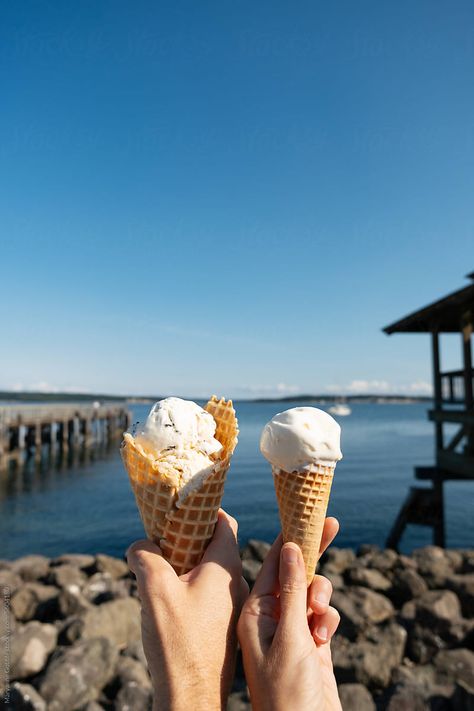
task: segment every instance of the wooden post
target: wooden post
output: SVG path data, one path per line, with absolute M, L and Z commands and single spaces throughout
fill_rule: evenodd
M 471 344 L 472 324 L 469 323 L 464 326 L 462 333 L 464 382 L 465 404 L 466 413 L 474 409 L 473 394 L 473 383 L 472 360 Z M 467 426 L 467 452 L 471 454 L 474 450 L 474 431 L 471 426 Z
M 442 399 L 441 380 L 440 363 L 439 340 L 439 334 L 437 329 L 432 332 L 432 349 L 433 371 L 434 401 L 435 411 L 440 411 L 442 408 Z M 436 420 L 435 429 L 436 461 L 438 460 L 438 451 L 443 449 L 443 434 L 442 423 Z

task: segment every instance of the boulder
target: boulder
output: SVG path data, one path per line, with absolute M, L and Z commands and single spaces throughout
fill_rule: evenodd
M 126 657 L 130 657 L 138 661 L 146 668 L 147 666 L 147 661 L 145 655 L 141 638 L 138 640 L 130 644 L 123 650 L 122 655 Z
M 418 688 L 404 685 L 397 685 L 392 688 L 384 700 L 383 710 L 388 711 L 430 711 L 432 707 L 428 700 L 424 698 L 423 694 Z
M 390 571 L 397 565 L 399 557 L 397 553 L 391 549 L 386 549 L 384 550 L 367 555 L 364 559 L 366 564 L 370 568 L 375 569 L 383 573 L 386 573 Z
M 461 614 L 461 609 L 459 599 L 452 591 L 446 590 L 429 590 L 416 599 L 405 604 L 402 609 L 401 613 L 401 617 L 409 621 L 414 619 L 419 625 L 429 627 L 436 631 L 443 631 L 449 623 L 460 618 Z
M 325 552 L 321 558 L 321 571 L 323 575 L 326 575 L 326 569 L 328 572 L 341 574 L 345 572 L 348 568 L 352 566 L 356 558 L 354 551 L 351 549 L 340 549 L 331 547 Z
M 115 647 L 109 640 L 97 637 L 77 643 L 74 647 L 59 649 L 52 659 L 40 684 L 39 691 L 48 704 L 48 711 L 73 711 L 85 704 L 98 698 L 102 689 L 110 680 L 113 676 L 117 659 L 118 653 Z
M 59 556 L 51 561 L 51 566 L 70 565 L 77 567 L 81 569 L 85 570 L 94 566 L 95 561 L 95 557 L 93 555 L 85 554 L 64 554 Z
M 357 552 L 357 557 L 361 557 L 366 555 L 368 554 L 372 554 L 380 552 L 380 546 L 379 546 L 375 544 L 362 544 L 358 547 Z
M 462 568 L 461 572 L 465 574 L 474 573 L 474 550 L 462 551 L 463 557 L 463 561 Z
M 116 668 L 116 674 L 119 686 L 121 687 L 129 683 L 133 682 L 144 688 L 151 688 L 151 680 L 147 670 L 140 661 L 128 656 L 120 656 Z
M 401 607 L 406 602 L 414 598 L 421 597 L 428 589 L 427 585 L 421 576 L 413 569 L 406 568 L 396 573 L 393 579 L 392 586 L 388 594 L 390 598 L 397 607 Z
M 153 698 L 151 688 L 144 688 L 135 682 L 129 682 L 120 689 L 115 699 L 114 706 L 114 711 L 152 711 Z
M 115 579 L 108 573 L 95 573 L 89 579 L 83 587 L 82 592 L 86 599 L 96 604 L 100 604 L 104 602 L 119 598 L 128 597 L 136 583 L 129 578 Z
M 48 582 L 62 589 L 72 589 L 79 591 L 83 586 L 86 580 L 86 575 L 76 566 L 67 563 L 50 568 L 47 578 Z
M 446 587 L 455 592 L 459 599 L 461 604 L 462 612 L 464 616 L 470 618 L 474 617 L 474 573 L 471 573 L 463 575 L 454 575 L 446 579 Z
M 85 706 L 81 707 L 81 711 L 104 711 L 104 706 L 103 706 L 96 701 L 89 701 Z M 108 704 L 106 708 L 109 708 Z
M 16 559 L 12 566 L 12 570 L 20 576 L 25 581 L 29 582 L 39 580 L 46 577 L 48 573 L 50 561 L 45 556 L 39 555 L 29 555 Z
M 238 691 L 230 694 L 228 699 L 227 706 L 227 711 L 252 711 L 249 699 L 247 693 L 244 691 Z
M 463 554 L 461 551 L 453 549 L 444 549 L 445 555 L 451 566 L 454 572 L 458 573 L 462 571 L 463 565 Z
M 392 604 L 385 596 L 363 587 L 354 586 L 354 587 L 346 591 L 335 590 L 332 597 L 331 603 L 338 611 L 341 617 L 341 621 L 339 627 L 339 633 L 344 636 L 354 640 L 357 636 L 359 632 L 363 630 L 372 623 L 380 623 L 390 618 L 395 612 Z
M 338 691 L 343 711 L 376 711 L 376 706 L 370 693 L 363 684 L 346 683 L 348 684 L 342 684 L 338 687 Z
M 325 571 L 325 577 L 332 583 L 333 590 L 342 590 L 345 586 L 344 580 L 341 574 L 335 573 L 329 571 Z
M 3 599 L 5 593 L 5 589 L 10 596 L 23 584 L 23 581 L 19 574 L 11 569 L 8 568 L 0 570 L 0 593 Z
M 246 546 L 242 549 L 242 559 L 253 559 L 261 562 L 262 563 L 265 559 L 271 547 L 269 543 L 262 541 L 254 539 L 249 539 Z
M 71 616 L 79 616 L 85 613 L 92 605 L 75 586 L 72 586 L 68 589 L 62 589 L 57 599 L 58 615 L 63 618 L 67 618 Z
M 370 688 L 384 688 L 390 684 L 393 670 L 400 665 L 403 657 L 407 636 L 406 630 L 395 622 L 391 622 L 384 626 L 370 628 L 366 633 L 366 637 L 354 643 L 336 634 L 332 644 L 334 669 L 338 683 L 359 683 Z
M 434 663 L 437 677 L 439 681 L 444 682 L 462 684 L 470 688 L 474 688 L 474 652 L 468 649 L 459 648 L 461 649 L 442 650 L 435 658 Z
M 259 573 L 261 566 L 260 562 L 251 558 L 242 560 L 242 574 L 244 578 L 251 587 L 254 583 Z
M 108 573 L 112 578 L 117 579 L 127 576 L 130 572 L 127 563 L 123 560 L 104 554 L 97 554 L 95 559 L 92 572 Z
M 388 590 L 392 587 L 391 581 L 377 569 L 366 568 L 358 565 L 350 568 L 346 571 L 346 579 L 349 584 L 353 585 L 357 585 L 369 588 L 376 591 L 384 592 Z
M 54 618 L 57 607 L 57 603 L 58 591 L 56 587 L 36 582 L 29 582 L 23 584 L 13 595 L 11 601 L 11 609 L 17 620 L 24 621 L 35 619 L 42 621 L 50 620 Z
M 33 621 L 17 627 L 11 638 L 10 644 L 11 656 L 11 667 L 10 671 L 11 679 L 16 680 L 25 679 L 38 673 L 44 668 L 49 656 L 56 646 L 57 640 L 57 629 L 52 625 Z
M 141 610 L 139 602 L 133 598 L 126 598 L 106 602 L 98 606 L 93 606 L 83 614 L 72 620 L 64 632 L 64 637 L 67 642 L 72 643 L 79 639 L 85 640 L 95 637 L 104 637 L 121 649 L 141 639 Z
M 447 578 L 453 574 L 453 568 L 449 559 L 446 555 L 445 549 L 435 546 L 425 546 L 425 547 L 413 550 L 412 556 L 417 564 L 418 571 L 425 580 L 430 589 L 438 589 L 443 588 Z
M 46 703 L 38 693 L 34 687 L 29 684 L 14 682 L 10 688 L 10 700 L 11 708 L 17 711 L 47 711 Z

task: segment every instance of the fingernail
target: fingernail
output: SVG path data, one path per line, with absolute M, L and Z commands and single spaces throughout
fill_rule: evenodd
M 284 546 L 282 550 L 282 555 L 284 562 L 292 564 L 296 564 L 298 560 L 298 551 L 291 546 L 285 547 Z
M 328 636 L 328 628 L 325 626 L 319 626 L 317 630 L 317 636 L 322 640 L 327 640 Z
M 315 601 L 320 603 L 324 605 L 328 605 L 329 604 L 329 600 L 327 595 L 323 592 L 319 592 L 315 597 Z

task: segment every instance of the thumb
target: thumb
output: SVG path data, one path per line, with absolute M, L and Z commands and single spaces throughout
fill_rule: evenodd
M 305 568 L 302 554 L 300 548 L 294 543 L 287 543 L 281 548 L 279 573 L 280 591 L 280 623 L 278 627 L 282 627 L 282 631 L 289 630 L 293 631 L 301 625 L 307 626 L 307 589 Z

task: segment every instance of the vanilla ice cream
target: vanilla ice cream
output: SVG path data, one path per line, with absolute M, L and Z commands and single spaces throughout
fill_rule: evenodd
M 193 402 L 174 397 L 170 397 L 156 403 L 152 408 L 144 424 L 138 425 L 134 434 L 135 443 L 141 447 L 146 454 L 154 459 L 157 469 L 168 478 L 179 490 L 180 498 L 189 492 L 190 487 L 195 490 L 214 470 L 216 456 L 223 447 L 215 437 L 216 423 L 212 415 Z
M 260 445 L 261 452 L 274 468 L 287 472 L 307 470 L 313 465 L 334 466 L 342 457 L 340 446 L 340 437 L 341 429 L 339 425 L 328 413 L 313 407 L 296 407 L 277 414 L 264 428 L 261 436 Z

